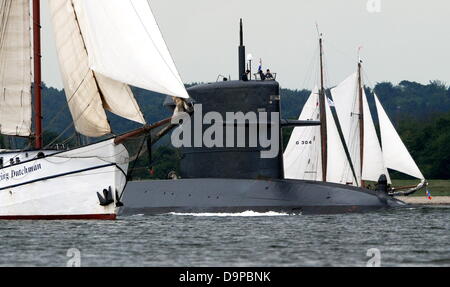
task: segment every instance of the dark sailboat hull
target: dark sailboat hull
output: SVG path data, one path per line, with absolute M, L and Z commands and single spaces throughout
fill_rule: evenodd
M 272 211 L 293 214 L 329 214 L 359 212 L 364 212 L 395 207 L 403 207 L 407 204 L 388 196 L 384 193 L 335 184 L 292 180 L 258 180 L 236 179 L 209 179 L 200 179 L 164 180 L 130 182 L 127 187 L 123 201 L 125 205 L 121 213 L 125 215 L 140 214 L 162 214 L 174 212 L 179 213 L 235 213 L 247 211 L 264 212 Z

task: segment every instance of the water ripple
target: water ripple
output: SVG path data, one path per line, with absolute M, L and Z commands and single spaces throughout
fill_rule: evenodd
M 56 221 L 50 222 L 28 221 L 5 221 L 0 223 L 0 266 L 65 266 L 68 260 L 67 250 L 74 247 L 81 251 L 81 266 L 290 266 L 365 266 L 369 258 L 366 254 L 368 249 L 377 248 L 381 251 L 381 266 L 450 266 L 450 207 L 419 207 L 410 209 L 387 210 L 375 213 L 315 216 L 291 216 L 273 213 L 263 214 L 248 212 L 236 215 L 226 214 L 204 214 L 200 216 L 189 214 L 171 214 L 156 216 L 139 215 L 123 217 L 114 222 L 90 221 Z

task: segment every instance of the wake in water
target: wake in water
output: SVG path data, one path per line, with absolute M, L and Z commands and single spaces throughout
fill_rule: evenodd
M 270 212 L 261 213 L 252 211 L 244 211 L 246 212 L 236 213 L 179 213 L 173 212 L 168 214 L 172 215 L 183 216 L 205 217 L 265 217 L 270 216 L 268 217 L 279 216 L 288 216 L 290 215 L 286 213 Z

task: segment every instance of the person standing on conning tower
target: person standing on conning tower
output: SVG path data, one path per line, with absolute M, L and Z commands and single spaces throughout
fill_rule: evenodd
M 265 75 L 265 79 L 268 80 L 274 80 L 274 78 L 271 72 L 270 73 L 270 69 L 267 69 L 267 71 Z
M 250 74 L 250 70 L 246 70 L 246 72 L 241 76 L 241 80 L 244 81 L 249 81 L 249 77 L 247 76 Z

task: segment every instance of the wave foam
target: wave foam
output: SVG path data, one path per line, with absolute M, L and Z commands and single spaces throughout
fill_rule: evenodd
M 236 213 L 179 213 L 173 212 L 168 214 L 172 215 L 183 216 L 205 217 L 262 217 L 267 216 L 271 217 L 276 216 L 288 216 L 290 215 L 286 213 L 270 212 L 261 213 L 252 211 L 244 211 L 246 212 Z

